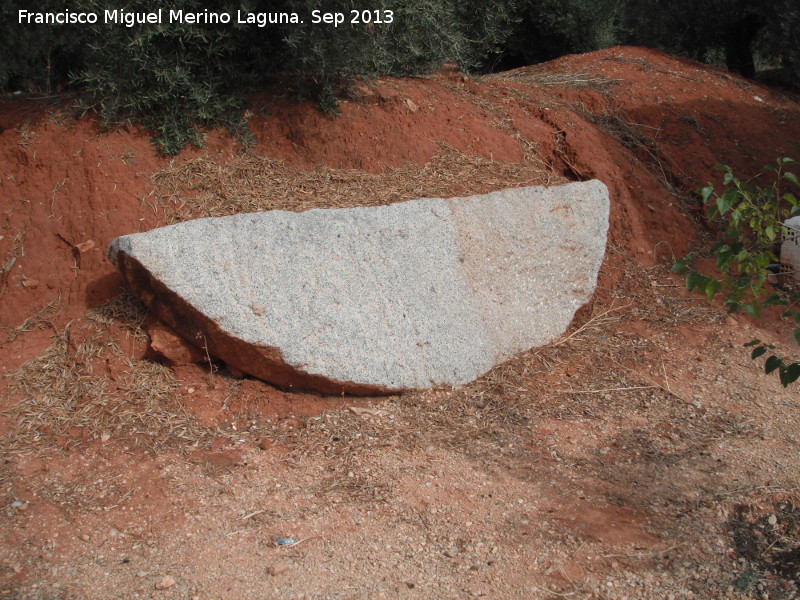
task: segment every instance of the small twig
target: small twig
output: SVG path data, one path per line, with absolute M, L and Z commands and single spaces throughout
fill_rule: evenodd
M 677 399 L 686 404 L 690 404 L 693 406 L 695 405 L 675 392 L 669 389 L 663 385 L 656 383 L 653 387 L 661 389 L 666 392 L 670 395 Z M 611 359 L 614 363 L 625 370 L 629 372 L 635 373 L 633 369 L 629 368 L 613 358 Z
M 245 521 L 253 517 L 263 513 L 266 512 L 266 508 L 261 510 L 255 511 L 240 518 L 240 520 Z
M 784 537 L 780 537 L 780 538 L 775 539 L 767 548 L 760 553 L 760 556 L 765 557 L 772 548 L 774 546 L 779 542 L 783 542 L 788 541 L 788 538 Z
M 629 307 L 633 303 L 630 303 L 620 307 L 612 307 L 597 315 L 592 316 L 589 320 L 576 330 L 569 335 L 555 342 L 551 347 L 557 347 L 567 342 L 587 329 L 592 326 L 602 323 L 605 316 L 612 312 L 619 311 Z
M 586 543 L 585 539 L 584 541 L 581 542 L 581 543 L 571 555 L 571 558 L 574 558 L 577 554 L 582 548 Z
M 574 582 L 568 575 L 564 569 L 562 565 L 559 565 L 559 570 L 561 573 L 569 582 L 573 587 L 576 591 L 578 589 L 575 583 Z
M 225 534 L 225 537 L 231 537 L 235 535 L 243 532 L 248 530 L 243 529 L 239 529 L 241 530 L 238 530 Z
M 595 390 L 558 390 L 557 393 L 572 394 L 590 394 L 610 392 L 649 389 L 661 388 L 663 386 L 633 386 L 629 387 L 608 388 Z
M 584 590 L 584 586 L 577 588 L 571 592 L 558 592 L 550 589 L 543 586 L 532 586 L 534 589 L 558 596 L 563 597 L 568 597 L 573 596 L 580 592 Z
M 61 187 L 65 186 L 67 182 L 66 177 L 61 183 L 56 183 L 52 191 L 50 206 L 50 214 L 48 218 L 54 218 L 54 205 L 56 201 L 57 194 Z
M 612 554 L 602 555 L 602 558 L 640 558 L 653 556 L 665 553 L 675 549 L 681 546 L 685 545 L 685 543 L 680 543 L 665 549 L 657 550 L 649 552 L 633 554 Z
M 673 393 L 669 385 L 668 377 L 666 371 L 663 356 L 661 357 L 661 361 L 662 371 L 663 371 L 666 388 L 670 395 L 674 394 Z
M 800 491 L 800 487 L 783 488 L 773 487 L 769 485 L 762 485 L 758 486 L 745 486 L 727 492 L 716 494 L 715 497 L 720 498 L 732 496 L 749 492 L 767 490 L 773 493 L 795 493 Z

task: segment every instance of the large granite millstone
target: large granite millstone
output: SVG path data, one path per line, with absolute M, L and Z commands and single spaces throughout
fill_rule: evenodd
M 608 190 L 600 181 L 592 181 L 551 188 L 529 187 L 464 198 L 415 200 L 388 206 L 291 212 L 275 211 L 196 220 L 118 238 L 109 246 L 109 256 L 131 288 L 158 317 L 187 339 L 239 370 L 279 385 L 336 393 L 375 394 L 469 382 L 518 352 L 547 343 L 562 333 L 593 291 L 605 250 L 609 210 Z

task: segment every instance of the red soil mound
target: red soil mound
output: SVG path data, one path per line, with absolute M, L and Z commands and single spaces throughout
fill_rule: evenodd
M 616 48 L 473 81 L 450 71 L 415 80 L 386 80 L 363 86 L 336 119 L 269 94 L 252 98 L 252 127 L 258 143 L 251 151 L 309 171 L 321 165 L 375 172 L 416 165 L 455 196 L 490 186 L 485 164 L 449 189 L 459 171 L 431 158 L 444 145 L 491 160 L 492 182 L 542 173 L 542 181 L 599 177 L 612 193 L 611 237 L 597 300 L 579 319 L 573 342 L 532 353 L 468 386 L 382 402 L 284 392 L 254 379 L 241 380 L 196 364 L 167 369 L 142 357 L 147 340 L 118 326 L 144 317 L 116 320 L 106 331 L 81 315 L 118 294 L 121 283 L 104 253 L 112 238 L 164 224 L 147 177 L 174 162 L 156 156 L 146 132 L 100 132 L 94 121 L 66 117 L 71 99 L 0 98 L 0 328 L 0 439 L 15 447 L 0 465 L 0 596 L 78 598 L 152 597 L 208 597 L 321 596 L 340 589 L 359 597 L 548 597 L 590 594 L 594 597 L 721 597 L 739 581 L 755 581 L 776 598 L 795 585 L 762 562 L 797 539 L 797 399 L 751 362 L 741 345 L 756 334 L 748 324 L 724 319 L 670 278 L 663 267 L 641 268 L 680 256 L 703 227 L 695 190 L 712 176 L 715 162 L 729 163 L 744 178 L 800 141 L 800 105 L 774 91 L 705 66 L 642 49 Z M 210 132 L 204 150 L 187 150 L 173 163 L 208 154 L 202 168 L 268 169 L 264 182 L 280 164 L 254 156 L 237 163 L 238 144 L 222 132 Z M 317 192 L 360 179 L 360 189 L 376 189 L 365 176 L 319 170 Z M 58 298 L 63 305 L 50 328 L 17 327 Z M 269 541 L 292 534 L 305 543 L 298 549 L 272 547 Z M 390 176 L 411 181 L 412 167 Z M 758 337 L 774 340 L 776 332 L 759 330 Z M 197 186 L 203 173 L 187 169 Z
M 310 105 L 294 105 L 280 98 L 264 95 L 252 99 L 253 112 L 268 114 L 250 119 L 258 143 L 252 150 L 307 169 L 319 165 L 376 172 L 411 163 L 423 164 L 444 145 L 500 162 L 534 161 L 570 179 L 600 178 L 609 186 L 613 200 L 610 248 L 634 253 L 645 265 L 684 252 L 696 229 L 687 216 L 698 207 L 693 191 L 713 176 L 712 166 L 721 160 L 747 176 L 778 155 L 787 154 L 800 138 L 800 105 L 771 90 L 704 65 L 637 48 L 616 48 L 474 80 L 446 70 L 428 79 L 385 80 L 358 88 L 356 99 L 342 103 L 339 117 L 327 117 Z M 65 319 L 118 294 L 120 282 L 103 252 L 114 236 L 160 226 L 159 217 L 148 204 L 148 175 L 170 162 L 156 156 L 145 132 L 126 130 L 101 134 L 93 120 L 74 120 L 63 115 L 65 102 L 4 98 L 0 118 L 0 201 L 2 205 L 0 252 L 2 275 L 0 326 L 16 327 L 37 308 L 59 297 L 68 308 Z M 239 150 L 237 143 L 220 132 L 210 132 L 205 150 L 188 150 L 175 160 L 180 161 L 203 152 L 224 158 Z M 468 181 L 453 194 L 470 191 Z

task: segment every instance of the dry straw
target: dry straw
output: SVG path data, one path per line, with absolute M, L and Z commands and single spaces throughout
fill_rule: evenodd
M 165 211 L 168 221 L 173 222 L 189 218 L 219 216 L 267 210 L 301 211 L 316 208 L 346 208 L 358 206 L 381 205 L 424 197 L 449 197 L 465 194 L 485 193 L 499 189 L 529 185 L 543 185 L 551 181 L 552 173 L 540 164 L 494 162 L 488 159 L 462 153 L 450 147 L 445 147 L 424 166 L 409 166 L 390 170 L 381 174 L 371 174 L 355 170 L 340 170 L 324 167 L 303 171 L 263 155 L 248 153 L 221 163 L 207 157 L 199 157 L 159 172 L 151 178 L 157 207 Z
M 22 399 L 7 411 L 15 425 L 2 441 L 5 452 L 24 451 L 52 441 L 59 436 L 66 436 L 74 443 L 83 438 L 93 439 L 125 436 L 131 438 L 133 444 L 152 448 L 189 446 L 202 438 L 209 432 L 198 426 L 175 397 L 177 383 L 170 368 L 157 363 L 125 357 L 120 349 L 111 330 L 113 326 L 138 338 L 146 337 L 140 326 L 143 316 L 142 307 L 127 294 L 106 305 L 92 311 L 79 323 L 72 321 L 63 329 L 55 331 L 50 346 L 39 355 L 8 374 L 11 390 Z M 114 364 L 118 370 L 113 380 L 104 365 Z

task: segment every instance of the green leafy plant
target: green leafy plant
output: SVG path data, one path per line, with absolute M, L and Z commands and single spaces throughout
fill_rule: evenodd
M 244 133 L 244 100 L 236 91 L 238 70 L 224 68 L 235 56 L 238 31 L 234 27 L 202 26 L 177 23 L 123 27 L 113 24 L 98 23 L 84 28 L 87 36 L 84 67 L 72 79 L 84 92 L 81 108 L 96 112 L 106 127 L 138 123 L 154 133 L 153 140 L 163 154 L 175 154 L 188 144 L 202 146 L 204 138 L 202 128 L 224 126 L 236 133 Z M 160 5 L 154 0 L 133 0 L 130 9 L 145 12 L 157 10 Z M 202 10 L 201 0 L 176 0 L 171 6 L 188 11 Z M 84 9 L 102 13 L 104 5 L 98 0 L 82 0 Z M 226 8 L 222 0 L 214 0 L 219 7 Z
M 189 13 L 286 15 L 263 27 L 236 22 L 226 24 L 177 22 L 130 27 L 101 23 L 81 28 L 85 43 L 78 68 L 73 71 L 72 83 L 83 91 L 83 109 L 95 112 L 106 126 L 137 123 L 154 133 L 154 140 L 163 154 L 175 154 L 188 144 L 203 145 L 204 129 L 223 126 L 246 137 L 245 93 L 269 86 L 285 91 L 294 98 L 314 100 L 325 113 L 336 114 L 340 98 L 360 79 L 386 75 L 401 76 L 426 74 L 448 60 L 457 62 L 464 70 L 479 69 L 487 54 L 496 53 L 508 34 L 509 25 L 513 20 L 514 0 L 507 0 L 488 6 L 475 0 L 378 0 L 367 9 L 358 0 L 331 0 L 325 6 L 325 14 L 339 13 L 343 21 L 336 26 L 311 23 L 319 3 L 309 0 L 172 0 L 169 8 Z M 149 13 L 164 7 L 156 0 L 126 0 L 126 12 Z M 105 8 L 103 0 L 77 0 L 82 10 L 101 13 Z
M 758 583 L 761 578 L 754 563 L 749 562 L 746 569 L 735 578 L 731 583 L 741 592 L 745 593 L 749 591 Z
M 725 165 L 717 165 L 716 169 L 722 171 L 724 191 L 719 195 L 711 183 L 700 190 L 710 220 L 722 221 L 725 227 L 723 238 L 712 245 L 710 251 L 722 276 L 718 278 L 698 272 L 692 265 L 691 257 L 681 260 L 672 267 L 673 272 L 685 274 L 688 291 L 697 290 L 711 300 L 720 292 L 725 294 L 724 303 L 729 313 L 741 311 L 755 318 L 759 317 L 765 307 L 775 305 L 786 306 L 784 315 L 800 325 L 800 294 L 768 282 L 779 261 L 776 248 L 787 233 L 785 220 L 800 214 L 800 205 L 796 193 L 800 187 L 797 175 L 786 169 L 797 163 L 792 158 L 779 158 L 775 163 L 764 168 L 762 174 L 771 178 L 767 185 L 758 185 L 751 181 L 743 181 L 735 177 L 731 168 Z M 751 356 L 754 360 L 767 355 L 764 365 L 765 373 L 777 372 L 782 384 L 787 386 L 800 378 L 800 363 L 783 358 L 774 352 L 775 347 L 756 339 L 745 345 L 753 348 Z M 800 326 L 794 332 L 794 338 L 800 346 Z

